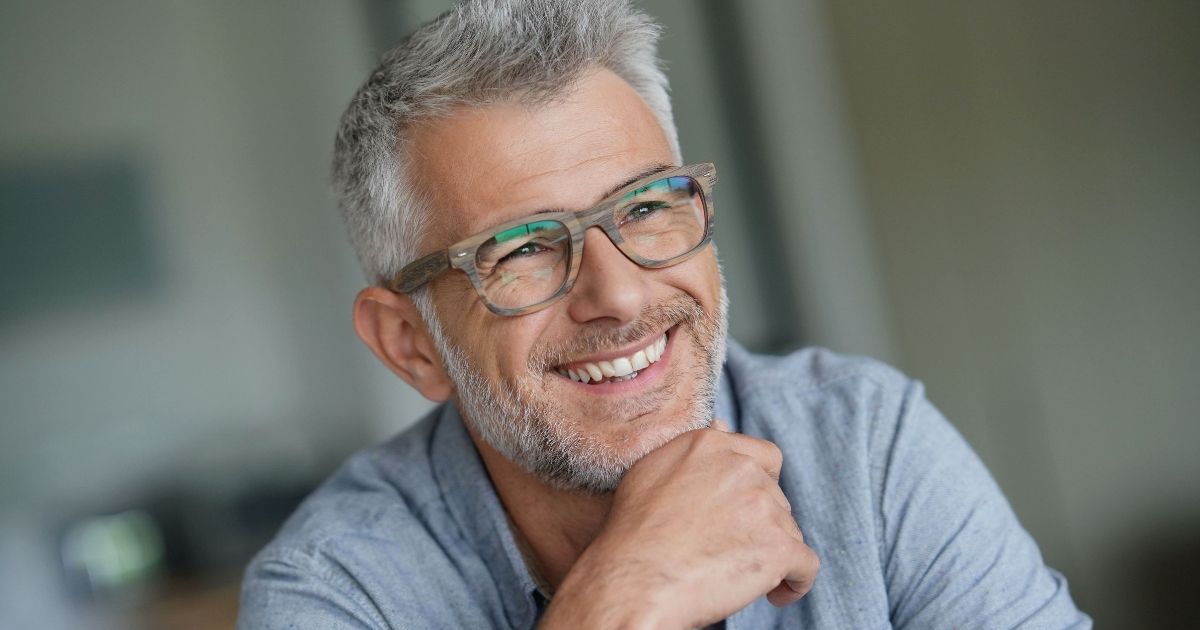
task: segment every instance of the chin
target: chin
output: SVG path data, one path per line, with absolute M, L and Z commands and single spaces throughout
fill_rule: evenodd
M 710 426 L 712 420 L 708 415 L 697 413 L 693 410 L 686 409 L 672 412 L 657 411 L 640 416 L 622 424 L 620 432 L 616 435 L 604 437 L 598 436 L 598 441 L 603 441 L 614 459 L 625 462 L 630 466 L 647 454 L 686 432 Z

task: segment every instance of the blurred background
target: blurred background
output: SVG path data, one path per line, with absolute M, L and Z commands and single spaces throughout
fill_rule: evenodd
M 668 66 L 685 157 L 720 165 L 718 241 L 730 291 L 732 335 L 755 350 L 777 353 L 812 344 L 885 359 L 926 383 L 929 394 L 985 460 L 1051 565 L 1067 574 L 1076 601 L 1106 627 L 1200 626 L 1198 606 L 1187 603 L 1200 584 L 1200 309 L 1200 4 L 1189 0 L 1091 1 L 645 0 L 639 3 L 667 27 L 660 51 Z M 361 348 L 350 326 L 350 303 L 363 282 L 334 210 L 326 176 L 336 118 L 383 51 L 450 4 L 444 1 L 0 1 L 0 628 L 229 628 L 234 620 L 240 570 L 297 502 L 349 453 L 400 430 L 430 407 Z

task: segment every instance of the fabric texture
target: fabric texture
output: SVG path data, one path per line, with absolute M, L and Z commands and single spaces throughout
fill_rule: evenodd
M 785 454 L 780 484 L 793 507 L 796 520 L 823 563 L 814 587 L 800 602 L 779 610 L 760 598 L 725 621 L 726 628 L 1091 628 L 1091 620 L 1074 607 L 1063 576 L 1045 566 L 1038 550 L 976 454 L 925 397 L 922 386 L 880 362 L 808 348 L 783 358 L 752 355 L 731 341 L 721 381 L 716 414 L 739 432 L 775 442 Z M 355 454 L 298 508 L 271 543 L 248 566 L 243 584 L 239 628 L 534 628 L 544 607 L 477 451 L 453 405 L 443 405 L 391 441 Z

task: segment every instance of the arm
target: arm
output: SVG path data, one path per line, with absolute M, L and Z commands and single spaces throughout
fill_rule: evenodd
M 621 480 L 605 528 L 570 569 L 542 622 L 542 628 L 697 628 L 727 617 L 765 594 L 775 606 L 785 606 L 802 598 L 812 586 L 820 561 L 807 545 L 792 515 L 791 507 L 777 483 L 783 455 L 776 446 L 766 441 L 711 429 L 703 429 L 683 434 L 640 460 Z
M 1068 593 L 1064 577 L 1045 566 L 1036 545 L 1021 525 L 986 468 L 958 433 L 926 399 L 921 384 L 909 385 L 899 418 L 876 443 L 886 464 L 878 488 L 883 531 L 885 574 L 893 622 L 897 628 L 973 627 L 1008 628 L 1029 626 L 1043 628 L 1090 627 L 1091 621 L 1077 610 Z
M 339 580 L 348 579 L 330 575 L 323 579 L 315 571 L 303 568 L 297 563 L 271 559 L 255 561 L 248 570 L 243 583 L 238 622 L 239 630 L 282 628 L 326 628 L 349 629 L 381 628 L 387 626 L 357 590 L 335 586 Z

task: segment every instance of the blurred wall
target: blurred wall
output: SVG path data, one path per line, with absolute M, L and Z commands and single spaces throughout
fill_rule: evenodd
M 257 540 L 247 514 L 276 527 L 276 507 L 245 502 L 264 487 L 309 487 L 349 452 L 375 439 L 375 426 L 408 418 L 422 407 L 389 406 L 419 399 L 394 379 L 382 390 L 378 367 L 352 333 L 348 307 L 362 280 L 335 213 L 328 185 L 328 159 L 337 118 L 380 51 L 371 47 L 369 19 L 358 3 L 70 1 L 0 2 L 0 179 L 8 195 L 34 172 L 44 188 L 17 190 L 30 207 L 4 207 L 3 241 L 44 238 L 22 246 L 23 259 L 5 251 L 5 278 L 21 279 L 24 292 L 4 291 L 0 321 L 0 627 L 104 627 L 103 609 L 75 608 L 88 598 L 69 597 L 56 540 L 70 520 L 165 500 L 183 520 L 168 545 L 186 541 L 202 569 L 236 572 Z M 82 235 L 72 226 L 89 217 L 86 205 L 56 207 L 42 202 L 64 172 L 86 182 L 110 182 L 137 201 L 121 215 L 133 236 L 117 239 L 103 230 Z M 180 604 L 227 613 L 236 603 L 236 579 L 208 602 L 202 581 L 177 594 Z M 92 262 L 66 249 L 81 238 L 97 257 Z M 56 255 L 79 265 L 64 278 Z M 135 280 L 113 278 L 113 259 Z M 106 604 L 143 604 L 145 593 Z M 112 249 L 132 246 L 139 254 L 125 257 Z M 76 240 L 57 239 L 56 229 Z
M 828 2 L 873 223 L 877 230 L 902 365 L 927 383 L 930 395 L 982 454 L 1051 563 L 1067 572 L 1080 604 L 1110 627 L 1155 627 L 1155 620 L 1173 620 L 1198 585 L 1192 567 L 1200 556 L 1200 349 L 1200 132 L 1200 3 L 1173 1 L 1030 2 Z
M 140 218 L 152 244 L 152 282 L 138 294 L 76 300 L 65 282 L 52 309 L 33 304 L 0 323 L 0 400 L 4 437 L 0 442 L 0 494 L 7 504 L 100 505 L 168 477 L 201 476 L 203 484 L 241 483 L 246 476 L 305 474 L 322 459 L 360 444 L 366 434 L 360 364 L 347 313 L 358 279 L 328 192 L 327 161 L 337 117 L 370 63 L 362 16 L 352 3 L 315 3 L 293 6 L 230 2 L 6 2 L 0 24 L 0 165 L 40 164 L 51 172 L 63 165 L 125 163 L 144 192 Z M 22 273 L 36 279 L 48 260 L 23 260 Z M 87 284 L 90 270 L 84 264 L 74 280 Z

